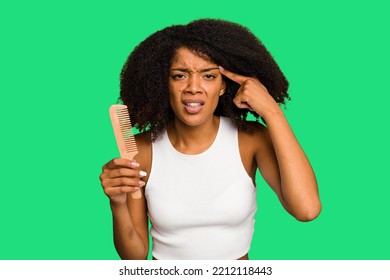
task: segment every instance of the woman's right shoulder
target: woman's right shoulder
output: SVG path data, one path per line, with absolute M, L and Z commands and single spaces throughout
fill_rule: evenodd
M 141 164 L 141 168 L 142 166 L 148 174 L 150 170 L 151 166 L 152 156 L 152 142 L 151 133 L 148 131 L 140 133 L 139 133 L 135 135 L 135 139 L 138 151 L 138 153 L 134 158 L 137 162 Z
M 151 146 L 152 142 L 151 133 L 150 131 L 146 131 L 141 133 L 135 134 L 135 138 L 137 146 Z

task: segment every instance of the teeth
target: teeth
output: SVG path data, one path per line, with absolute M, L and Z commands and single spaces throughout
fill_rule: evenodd
M 187 106 L 196 107 L 201 106 L 201 103 L 186 103 Z

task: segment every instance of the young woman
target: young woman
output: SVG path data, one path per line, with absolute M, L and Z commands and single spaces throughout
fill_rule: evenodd
M 279 105 L 289 98 L 287 91 L 288 83 L 274 60 L 259 40 L 243 26 L 222 20 L 202 19 L 183 25 L 175 25 L 156 32 L 140 44 L 130 55 L 121 73 L 121 100 L 128 106 L 131 120 L 142 133 L 135 136 L 139 152 L 134 161 L 116 158 L 105 164 L 100 177 L 105 194 L 109 197 L 113 216 L 114 240 L 117 251 L 122 259 L 147 259 L 149 247 L 148 219 L 152 226 L 150 232 L 153 239 L 153 259 L 247 259 L 253 234 L 256 205 L 255 173 L 257 168 L 265 180 L 274 191 L 285 209 L 299 221 L 309 221 L 317 217 L 321 209 L 315 176 L 310 164 L 292 131 Z M 246 119 L 249 113 L 262 120 L 266 125 Z M 143 195 L 141 199 L 134 199 L 130 194 L 140 190 Z

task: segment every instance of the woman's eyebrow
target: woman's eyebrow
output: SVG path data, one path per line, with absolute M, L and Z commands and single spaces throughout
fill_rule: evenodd
M 219 69 L 218 67 L 213 67 L 209 68 L 205 68 L 195 71 L 191 71 L 187 68 L 174 68 L 170 70 L 173 71 L 179 71 L 189 73 L 198 73 L 196 72 L 200 73 L 207 72 L 213 70 L 218 70 L 216 69 L 220 70 Z

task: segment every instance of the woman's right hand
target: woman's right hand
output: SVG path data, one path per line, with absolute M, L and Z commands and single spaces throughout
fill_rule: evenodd
M 111 203 L 118 204 L 125 204 L 127 199 L 127 193 L 132 193 L 138 191 L 140 188 L 145 186 L 145 182 L 141 180 L 145 175 L 146 177 L 146 172 L 139 170 L 139 163 L 122 158 L 114 158 L 103 166 L 101 175 L 99 176 L 105 194 L 109 197 Z

